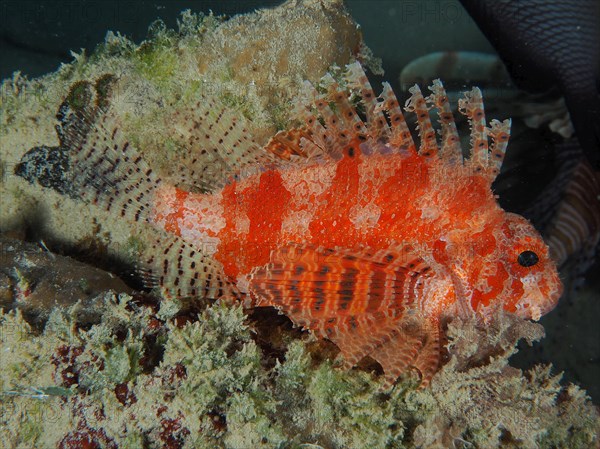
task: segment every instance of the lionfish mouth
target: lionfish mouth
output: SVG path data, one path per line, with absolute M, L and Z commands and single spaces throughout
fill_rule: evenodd
M 557 272 L 549 279 L 539 279 L 539 276 L 528 276 L 523 279 L 524 293 L 522 297 L 516 304 L 516 315 L 523 318 L 532 319 L 537 321 L 544 315 L 553 310 L 556 306 L 563 291 L 563 286 L 558 276 Z

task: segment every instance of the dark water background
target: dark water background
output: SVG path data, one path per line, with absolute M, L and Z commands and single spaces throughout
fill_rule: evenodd
M 181 11 L 187 9 L 230 16 L 280 4 L 279 0 L 251 0 L 237 1 L 227 0 L 169 1 L 131 0 L 76 0 L 64 1 L 0 0 L 0 79 L 8 78 L 17 70 L 31 78 L 55 71 L 60 65 L 71 61 L 70 49 L 79 53 L 83 48 L 89 55 L 98 43 L 102 42 L 108 30 L 117 31 L 139 44 L 146 36 L 148 26 L 160 17 L 169 28 L 176 28 L 176 21 Z M 493 49 L 457 0 L 347 0 L 346 5 L 354 19 L 360 24 L 365 41 L 378 57 L 382 58 L 387 80 L 398 90 L 397 78 L 402 68 L 415 58 L 436 51 L 466 50 L 493 53 Z M 567 368 L 564 378 L 581 384 L 595 399 L 596 403 L 600 402 L 600 362 L 597 351 L 579 352 L 578 348 L 597 347 L 600 340 L 600 327 L 592 324 L 594 319 L 588 319 L 587 323 L 571 322 L 560 323 L 560 316 L 556 315 L 554 320 L 567 333 L 569 326 L 589 326 L 589 340 L 546 347 L 545 341 L 533 348 L 524 348 L 513 363 L 525 367 L 532 361 L 554 363 L 557 372 Z M 519 194 L 540 187 L 523 182 L 515 192 L 502 192 L 503 207 L 509 209 Z M 553 340 L 552 329 L 547 326 L 548 341 Z M 600 293 L 596 290 L 597 302 L 600 303 Z

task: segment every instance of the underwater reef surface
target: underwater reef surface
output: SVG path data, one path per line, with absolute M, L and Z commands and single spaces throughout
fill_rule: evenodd
M 543 336 L 542 326 L 506 315 L 487 326 L 468 321 L 455 321 L 449 324 L 449 359 L 427 389 L 417 389 L 418 379 L 406 374 L 391 392 L 381 390 L 380 367 L 367 361 L 352 371 L 342 371 L 335 360 L 337 349 L 295 329 L 287 319 L 262 310 L 247 314 L 240 308 L 218 303 L 204 310 L 197 304 L 161 301 L 147 294 L 101 292 L 105 289 L 124 290 L 103 275 L 68 258 L 3 240 L 2 312 L 0 318 L 0 440 L 2 447 L 95 448 L 248 448 L 252 447 L 311 448 L 555 448 L 588 448 L 598 446 L 600 416 L 584 391 L 574 385 L 563 385 L 548 365 L 520 371 L 507 363 L 520 339 L 530 344 Z M 134 264 L 134 256 L 152 237 L 145 227 L 136 228 L 75 199 L 24 181 L 12 174 L 27 149 L 57 143 L 54 113 L 73 84 L 83 80 L 96 81 L 109 73 L 117 82 L 114 107 L 120 112 L 126 133 L 160 175 L 178 182 L 177 161 L 185 147 L 172 131 L 179 126 L 172 113 L 193 103 L 198 94 L 210 95 L 245 118 L 253 137 L 265 140 L 288 123 L 293 99 L 304 80 L 317 81 L 332 65 L 342 66 L 357 57 L 377 71 L 378 65 L 364 45 L 357 26 L 338 0 L 294 0 L 272 9 L 223 20 L 211 15 L 183 13 L 176 31 L 155 22 L 147 40 L 138 45 L 112 32 L 92 55 L 79 54 L 56 72 L 32 81 L 17 75 L 2 84 L 0 115 L 2 150 L 0 154 L 0 230 L 46 241 L 50 247 L 75 252 L 107 268 L 112 259 Z M 53 267 L 56 278 L 73 281 L 46 291 L 37 267 Z M 26 284 L 39 298 L 18 294 Z M 68 299 L 67 291 L 80 294 Z
M 583 391 L 574 385 L 561 386 L 560 375 L 552 375 L 550 366 L 536 366 L 524 372 L 507 364 L 521 337 L 530 343 L 544 336 L 542 326 L 504 314 L 488 328 L 471 321 L 454 322 L 449 326 L 450 360 L 434 378 L 429 389 L 416 389 L 417 377 L 405 376 L 391 392 L 384 392 L 376 375 L 368 370 L 343 371 L 327 360 L 322 360 L 323 351 L 313 339 L 294 337 L 291 328 L 283 331 L 277 345 L 265 342 L 264 330 L 259 330 L 240 308 L 218 303 L 201 312 L 180 312 L 178 303 L 155 303 L 146 297 L 107 293 L 95 300 L 103 309 L 100 322 L 83 328 L 77 321 L 80 305 L 53 310 L 42 332 L 32 329 L 19 311 L 1 314 L 2 358 L 0 377 L 2 415 L 0 437 L 3 447 L 74 448 L 248 448 L 252 447 L 391 448 L 446 448 L 450 447 L 513 448 L 591 448 L 597 443 L 600 416 Z

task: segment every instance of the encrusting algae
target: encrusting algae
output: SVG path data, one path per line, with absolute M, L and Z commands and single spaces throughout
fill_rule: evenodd
M 159 288 L 161 302 L 148 294 L 102 293 L 93 300 L 95 317 L 81 322 L 81 305 L 57 307 L 34 328 L 24 320 L 19 307 L 2 314 L 2 366 L 3 444 L 7 447 L 328 447 L 524 447 L 589 447 L 597 443 L 600 418 L 583 391 L 574 386 L 563 387 L 546 366 L 523 372 L 507 365 L 521 337 L 532 343 L 544 335 L 540 325 L 527 321 L 553 309 L 562 286 L 543 242 L 527 221 L 499 209 L 490 190 L 505 151 L 510 123 L 493 121 L 487 129 L 480 92 L 474 88 L 459 105 L 471 122 L 471 157 L 465 163 L 443 86 L 436 82 L 426 99 L 415 86 L 406 108 L 417 116 L 420 143 L 417 149 L 396 98 L 386 84 L 379 103 L 359 63 L 337 70 L 357 58 L 372 63 L 353 22 L 337 1 L 297 1 L 227 21 L 184 13 L 178 34 L 155 24 L 152 37 L 138 47 L 113 33 L 89 59 L 80 54 L 74 63 L 39 81 L 12 80 L 13 93 L 3 105 L 4 134 L 16 145 L 3 162 L 14 167 L 1 186 L 21 204 L 53 205 L 46 228 L 36 229 L 51 240 L 64 239 L 68 223 L 57 216 L 71 206 L 82 213 L 82 198 L 101 206 L 89 209 L 69 244 L 92 234 L 108 252 L 137 264 L 146 286 Z M 21 134 L 25 114 L 40 114 L 41 99 L 22 94 L 35 87 L 52 91 L 58 108 L 57 142 L 45 124 L 34 140 Z M 427 103 L 440 111 L 442 145 L 438 147 Z M 25 219 L 12 208 L 3 211 L 3 228 Z M 274 25 L 286 22 L 290 38 L 268 39 Z M 35 404 L 47 405 L 58 417 L 30 413 Z M 260 310 L 273 305 L 291 320 Z M 297 34 L 320 44 L 297 46 Z M 260 59 L 279 61 L 264 69 Z M 232 44 L 231 34 L 247 37 Z M 291 324 L 313 331 L 305 334 Z
M 242 308 L 216 304 L 199 313 L 175 312 L 141 297 L 108 294 L 97 301 L 105 306 L 99 322 L 83 330 L 77 323 L 78 306 L 54 310 L 41 334 L 30 328 L 19 312 L 3 313 L 0 323 L 3 351 L 0 372 L 3 447 L 75 448 L 86 444 L 95 448 L 184 448 L 315 447 L 330 448 L 426 448 L 471 447 L 548 448 L 558 447 L 589 448 L 595 444 L 600 423 L 598 414 L 583 391 L 574 385 L 560 386 L 560 376 L 550 375 L 550 367 L 535 367 L 524 373 L 507 365 L 520 337 L 531 342 L 543 336 L 542 326 L 504 314 L 486 329 L 474 320 L 453 322 L 449 327 L 450 360 L 433 379 L 430 388 L 416 390 L 416 379 L 406 379 L 385 395 L 373 373 L 362 370 L 343 371 L 328 362 L 318 362 L 314 342 L 296 338 L 287 330 L 285 358 L 271 360 L 271 348 L 256 338 Z

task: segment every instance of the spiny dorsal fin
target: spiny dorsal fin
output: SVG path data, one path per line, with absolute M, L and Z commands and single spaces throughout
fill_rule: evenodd
M 359 147 L 364 154 L 414 152 L 416 147 L 397 99 L 388 83 L 384 83 L 379 102 L 360 64 L 355 63 L 348 66 L 345 81 L 350 90 L 342 89 L 331 75 L 325 75 L 323 83 L 327 86 L 327 93 L 321 94 L 308 82 L 305 86 L 305 96 L 309 104 L 298 110 L 296 119 L 305 124 L 302 128 L 284 131 L 277 134 L 266 147 L 267 151 L 288 158 L 292 155 L 303 157 L 332 159 L 336 160 L 342 157 L 344 148 L 349 142 L 358 139 L 362 142 Z M 416 115 L 420 142 L 418 153 L 425 158 L 439 157 L 452 167 L 463 163 L 492 182 L 499 173 L 508 141 L 510 129 L 510 120 L 498 121 L 493 119 L 487 129 L 481 93 L 476 87 L 459 101 L 459 111 L 467 116 L 471 125 L 471 158 L 464 162 L 458 133 L 445 90 L 439 80 L 435 80 L 430 89 L 432 94 L 425 98 L 417 85 L 410 89 L 412 96 L 406 101 L 405 110 Z M 430 116 L 431 108 L 437 111 L 440 124 L 441 143 L 437 143 L 436 132 Z M 349 99 L 355 90 L 361 99 L 354 105 Z M 364 119 L 357 112 L 357 108 L 363 112 Z

